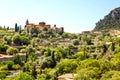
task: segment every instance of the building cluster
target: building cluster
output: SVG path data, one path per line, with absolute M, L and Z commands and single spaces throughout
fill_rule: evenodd
M 39 24 L 29 23 L 28 19 L 26 22 L 25 29 L 28 33 L 32 28 L 36 27 L 34 28 L 36 28 L 40 31 L 46 30 L 47 31 L 52 31 L 54 33 L 63 33 L 64 32 L 64 28 L 62 27 L 56 27 L 56 26 L 55 24 L 52 28 L 50 24 L 46 24 L 45 22 L 39 22 Z

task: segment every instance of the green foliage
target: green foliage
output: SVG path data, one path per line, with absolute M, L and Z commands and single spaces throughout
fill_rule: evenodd
M 119 23 L 120 18 L 119 16 L 120 16 L 118 13 L 120 12 L 120 7 L 118 8 L 117 8 L 113 10 L 107 15 L 104 17 L 105 18 L 97 22 L 95 27 L 94 30 L 95 31 L 106 30 L 113 29 L 120 30 L 120 26 L 119 28 L 120 22 Z
M 1 80 L 5 78 L 6 77 L 8 72 L 6 71 L 0 71 L 0 78 Z
M 45 57 L 41 62 L 40 66 L 41 66 L 42 69 L 48 68 L 52 68 L 55 67 L 56 64 L 55 63 L 52 59 L 51 57 Z
M 12 41 L 11 36 L 4 36 L 3 38 L 5 42 L 6 40 L 7 44 L 11 44 Z
M 113 69 L 118 70 L 120 70 L 120 52 L 116 54 L 115 54 L 113 58 L 110 60 L 112 65 L 113 65 Z
M 14 54 L 13 61 L 15 64 L 20 64 L 21 66 L 22 62 L 22 61 L 19 55 L 17 55 L 19 54 L 15 55 Z
M 74 40 L 73 43 L 75 45 L 79 45 L 79 40 Z
M 18 53 L 18 49 L 13 47 L 9 47 L 6 52 L 8 53 L 6 54 L 13 55 Z
M 19 30 L 16 22 L 15 27 L 15 32 L 18 32 Z
M 118 71 L 110 71 L 106 72 L 105 74 L 103 74 L 101 79 L 99 80 L 120 80 L 120 72 Z
M 32 69 L 32 73 L 31 71 L 33 77 L 36 79 L 37 73 L 35 64 Z
M 21 40 L 21 44 L 24 45 L 28 45 L 30 42 L 29 38 L 24 36 L 20 36 Z
M 28 74 L 24 72 L 22 72 L 20 73 L 14 77 L 14 80 L 33 80 L 33 78 Z
M 84 60 L 85 58 L 84 54 L 85 56 L 84 52 L 77 52 L 79 53 L 75 53 L 74 56 L 73 54 L 71 58 L 73 59 Z M 87 57 L 87 52 L 86 55 Z
M 99 70 L 99 72 L 98 73 L 100 78 L 101 74 L 105 73 L 107 71 L 111 70 L 111 65 L 109 61 L 104 61 L 91 59 L 87 59 L 82 61 L 81 60 L 80 65 L 77 69 L 77 71 L 78 71 L 84 68 L 90 68 L 88 67 L 98 68 Z
M 68 73 L 72 73 L 75 72 L 75 71 L 78 66 L 78 62 L 76 60 L 70 59 L 67 59 L 63 60 L 59 63 L 58 64 L 56 67 L 58 70 L 57 69 L 58 74 Z
M 87 68 L 83 69 L 82 69 L 77 73 L 79 74 L 74 77 L 74 80 L 97 80 L 95 79 L 97 74 L 96 73 L 94 70 L 91 70 Z
M 15 34 L 12 39 L 15 44 L 17 45 L 21 45 L 21 38 L 19 34 Z
M 7 49 L 7 46 L 2 44 L 0 44 L 0 53 L 5 53 Z
M 36 27 L 32 27 L 34 28 L 31 28 L 30 33 L 31 33 L 31 37 L 37 37 L 39 33 L 39 31 Z
M 13 68 L 12 67 L 14 64 L 14 62 L 10 61 L 12 62 L 10 62 L 7 64 L 8 70 L 12 70 Z
M 19 36 L 21 35 L 18 34 L 14 35 L 12 39 L 13 39 L 13 42 L 17 45 L 28 45 L 30 42 L 29 38 L 24 36 Z
M 36 54 L 32 52 L 28 55 L 28 56 L 27 60 L 30 61 L 35 61 L 37 58 Z
M 13 70 L 17 70 L 21 68 L 22 67 L 18 64 L 14 64 L 12 67 Z
M 21 48 L 20 53 L 26 53 L 28 51 L 26 49 L 22 49 Z
M 24 64 L 23 68 L 23 72 L 30 72 L 30 64 L 28 62 Z

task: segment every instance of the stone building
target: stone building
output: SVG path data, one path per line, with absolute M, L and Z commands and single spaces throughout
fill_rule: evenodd
M 29 32 L 31 28 L 35 27 L 39 30 L 42 31 L 46 28 L 49 32 L 50 29 L 55 35 L 57 33 L 62 34 L 64 32 L 64 28 L 62 27 L 58 28 L 58 26 L 57 28 L 55 24 L 52 28 L 50 24 L 46 24 L 45 22 L 39 22 L 39 24 L 37 24 L 37 25 L 33 23 L 29 23 L 28 19 L 26 22 L 25 29 L 28 33 Z
M 33 23 L 29 23 L 27 20 L 26 23 L 25 27 L 26 31 L 28 31 L 29 32 L 31 28 L 36 27 L 37 29 L 42 31 L 44 28 L 47 28 L 48 30 L 51 29 L 51 25 L 47 24 L 44 22 L 39 22 L 39 24 L 37 24 L 37 25 Z

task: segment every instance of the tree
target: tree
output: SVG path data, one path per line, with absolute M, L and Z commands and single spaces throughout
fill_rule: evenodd
M 102 76 L 100 80 L 120 80 L 120 72 L 118 71 L 109 71 L 104 74 Z
M 34 65 L 32 69 L 32 75 L 36 80 L 37 75 L 36 66 Z
M 21 45 L 21 36 L 19 34 L 15 34 L 12 39 L 15 44 L 17 45 Z
M 21 33 L 22 32 L 21 25 L 19 27 L 19 33 Z
M 120 52 L 118 53 L 116 53 L 113 58 L 111 58 L 110 62 L 112 63 L 113 67 L 114 70 L 118 70 L 119 72 L 120 68 Z
M 8 52 L 6 53 L 10 55 L 17 54 L 18 53 L 18 49 L 17 48 L 9 47 L 6 52 Z
M 79 41 L 78 40 L 74 40 L 73 43 L 75 45 L 79 45 Z
M 30 42 L 29 38 L 24 36 L 20 36 L 21 41 L 20 41 L 22 45 L 28 45 Z
M 14 80 L 33 80 L 31 76 L 28 74 L 24 72 L 22 72 L 18 74 L 14 77 Z
M 57 69 L 58 74 L 68 73 L 72 73 L 76 71 L 76 69 L 78 66 L 78 62 L 76 60 L 72 59 L 68 60 L 70 59 L 67 59 L 63 60 L 59 63 L 58 64 L 56 67 L 58 70 Z
M 3 38 L 5 42 L 6 40 L 7 44 L 11 44 L 12 41 L 11 36 L 4 36 Z
M 101 74 L 105 73 L 105 72 L 110 70 L 111 69 L 111 65 L 109 61 L 96 60 L 92 59 L 87 59 L 85 60 L 84 60 L 80 62 L 80 66 L 77 67 L 79 68 L 75 69 L 78 71 L 85 68 L 98 68 L 99 71 L 97 71 L 98 73 L 97 72 L 98 76 L 97 74 L 98 78 L 102 75 Z
M 52 51 L 51 56 L 52 60 L 54 64 L 54 67 L 56 65 L 55 54 L 54 56 L 55 51 Z
M 87 68 L 83 69 L 82 69 L 77 73 L 79 74 L 75 76 L 73 80 L 97 80 L 95 79 L 97 74 L 96 73 L 94 70 L 91 70 Z
M 55 64 L 51 57 L 45 57 L 41 62 L 40 64 L 42 65 L 40 65 L 42 69 L 48 68 L 52 68 L 56 65 Z
M 39 33 L 39 30 L 35 27 L 34 27 L 30 29 L 31 36 L 33 37 L 37 37 Z
M 18 54 L 13 57 L 13 62 L 16 64 L 20 64 L 21 66 L 22 61 L 19 55 Z
M 8 47 L 2 44 L 0 44 L 0 53 L 5 53 Z
M 23 72 L 30 72 L 30 64 L 27 62 L 26 62 L 23 67 Z
M 31 45 L 28 45 L 28 47 L 27 47 L 27 52 L 26 52 L 26 61 L 31 59 L 30 57 L 33 57 L 32 59 L 34 61 L 36 59 L 36 55 L 34 54 L 35 53 L 35 49 Z M 34 57 L 33 56 L 34 56 Z
M 45 27 L 44 26 L 43 31 L 48 31 L 47 27 Z
M 15 25 L 15 32 L 18 32 L 18 27 L 16 22 Z
M 114 45 L 113 41 L 109 47 L 109 50 L 112 51 L 116 50 L 115 49 L 115 43 Z

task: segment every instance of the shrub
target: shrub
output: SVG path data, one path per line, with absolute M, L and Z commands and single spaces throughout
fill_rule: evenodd
M 26 49 L 22 49 L 21 48 L 20 53 L 26 53 L 28 51 Z
M 8 53 L 6 54 L 12 55 L 18 53 L 18 49 L 17 48 L 9 47 L 6 52 Z
M 31 76 L 28 74 L 24 72 L 22 72 L 18 74 L 14 77 L 14 80 L 33 80 Z
M 0 78 L 1 80 L 5 78 L 8 72 L 6 71 L 0 71 Z
M 82 69 L 77 73 L 79 74 L 74 77 L 74 80 L 97 80 L 95 79 L 97 74 L 96 73 L 94 70 L 91 70 L 87 68 L 83 69 Z
M 120 80 L 120 72 L 118 71 L 110 71 L 106 72 L 105 74 L 103 74 L 101 79 L 99 80 Z
M 20 65 L 18 64 L 14 64 L 12 67 L 12 69 L 16 70 L 20 69 Z
M 22 62 L 20 56 L 18 54 L 14 56 L 13 59 L 13 60 L 15 64 L 20 64 L 20 66 Z
M 0 53 L 5 53 L 7 49 L 7 46 L 0 44 Z
M 55 66 L 55 62 L 53 61 L 51 57 L 45 57 L 41 62 L 41 67 L 42 69 L 49 68 L 53 68 Z
M 67 60 L 63 60 L 55 67 L 59 70 L 57 70 L 59 74 L 67 73 L 71 73 L 76 71 L 76 69 L 78 66 L 77 61 L 72 59 L 68 60 L 70 59 L 65 59 Z
M 19 34 L 15 34 L 17 35 L 14 35 L 12 39 L 13 41 L 16 45 L 20 45 L 21 43 L 21 38 Z

